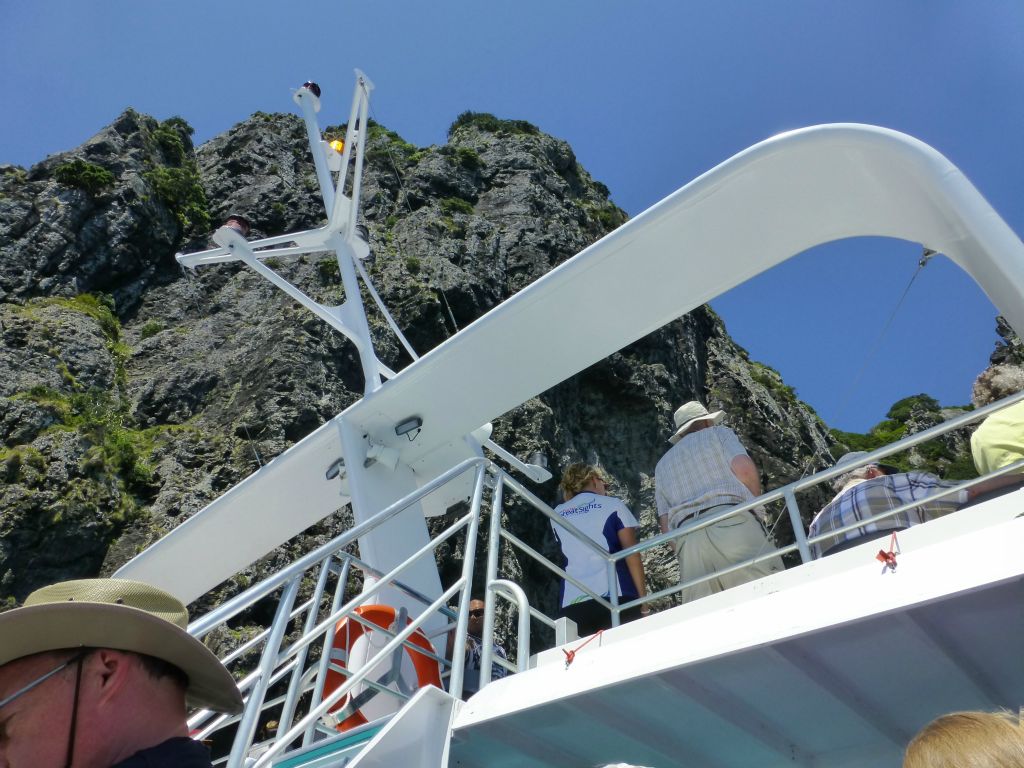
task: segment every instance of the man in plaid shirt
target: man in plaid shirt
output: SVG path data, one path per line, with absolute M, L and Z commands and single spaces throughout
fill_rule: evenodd
M 696 522 L 703 515 L 716 515 L 753 499 L 762 493 L 759 471 L 733 431 L 721 424 L 725 414 L 721 410 L 710 412 L 699 401 L 691 401 L 678 408 L 673 417 L 676 430 L 669 439 L 672 446 L 657 463 L 655 470 L 655 494 L 660 526 L 663 533 Z M 679 538 L 673 543 L 679 564 L 680 583 L 692 581 L 775 550 L 756 512 L 749 511 L 728 517 Z M 726 573 L 686 588 L 679 594 L 684 603 L 782 571 L 784 567 L 780 557 L 775 556 L 753 565 Z
M 869 522 L 843 533 L 811 544 L 812 555 L 817 558 L 899 531 L 956 510 L 979 494 L 1012 482 L 1012 478 L 999 477 L 935 498 L 937 494 L 956 487 L 957 483 L 942 480 L 933 474 L 925 472 L 901 472 L 894 466 L 872 463 L 838 477 L 832 484 L 839 493 L 815 517 L 810 526 L 809 536 L 814 537 L 862 521 L 870 521 L 873 517 L 915 501 L 922 501 L 919 505 L 877 521 Z M 854 464 L 868 454 L 864 450 L 846 453 L 837 461 L 836 467 Z

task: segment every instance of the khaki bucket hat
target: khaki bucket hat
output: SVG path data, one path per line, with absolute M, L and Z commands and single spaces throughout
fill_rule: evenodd
M 180 668 L 189 677 L 186 695 L 189 705 L 235 714 L 242 709 L 241 695 L 230 673 L 204 644 L 187 633 L 188 614 L 184 605 L 172 595 L 145 583 L 122 579 L 87 579 L 67 581 L 41 588 L 30 594 L 22 607 L 0 614 L 0 666 L 20 658 L 38 653 L 79 647 L 112 649 L 150 655 Z
M 697 401 L 690 401 L 676 410 L 673 417 L 676 430 L 668 441 L 673 444 L 678 443 L 690 427 L 697 421 L 710 420 L 716 425 L 720 423 L 724 417 L 724 411 L 719 410 L 709 413 L 704 405 Z

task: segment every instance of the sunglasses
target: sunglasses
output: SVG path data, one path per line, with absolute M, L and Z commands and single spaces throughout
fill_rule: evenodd
M 59 665 L 29 683 L 17 691 L 0 700 L 0 709 L 1 709 L 37 687 L 47 680 L 73 664 L 84 658 L 88 654 L 85 652 L 81 652 L 71 657 Z
M 470 609 L 467 614 L 471 617 L 482 617 L 484 614 L 484 609 Z

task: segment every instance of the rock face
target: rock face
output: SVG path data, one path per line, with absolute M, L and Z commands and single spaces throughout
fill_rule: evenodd
M 0 297 L 6 301 L 42 296 L 73 296 L 87 292 L 102 291 L 116 295 L 120 314 L 131 310 L 148 284 L 162 271 L 174 265 L 166 260 L 185 230 L 206 229 L 209 223 L 203 214 L 204 203 L 192 157 L 191 127 L 176 117 L 162 123 L 128 110 L 109 126 L 72 153 L 52 156 L 27 171 L 7 165 L 0 169 Z
M 260 113 L 194 150 L 187 124 L 176 117 L 162 123 L 129 111 L 81 147 L 26 169 L 0 167 L 0 430 L 3 505 L 0 514 L 0 598 L 14 604 L 36 587 L 60 578 L 105 574 L 354 401 L 363 386 L 353 346 L 253 274 L 235 265 L 183 274 L 173 259 L 174 251 L 202 249 L 213 225 L 233 211 L 252 219 L 257 235 L 317 226 L 325 219 L 301 121 L 296 116 Z M 371 278 L 416 350 L 425 352 L 624 221 L 625 217 L 577 161 L 569 145 L 524 123 L 468 113 L 456 121 L 445 146 L 414 147 L 380 125 L 369 124 L 363 210 L 372 248 Z M 712 311 L 701 307 L 496 420 L 494 438 L 518 456 L 543 450 L 555 475 L 574 460 L 601 464 L 615 479 L 614 491 L 639 515 L 643 536 L 655 535 L 653 468 L 666 447 L 674 408 L 695 397 L 724 410 L 761 469 L 769 489 L 831 464 L 829 431 L 772 369 L 749 360 Z M 272 266 L 319 300 L 342 298 L 334 259 L 307 257 Z M 345 528 L 348 519 L 339 513 L 218 590 L 204 604 L 235 591 L 290 555 Z M 508 556 L 507 566 L 542 611 L 553 609 L 557 582 L 529 560 Z M 517 535 L 549 555 L 558 549 L 544 518 L 520 504 L 508 505 L 506 523 Z M 398 370 L 410 359 L 376 314 L 371 323 L 381 361 Z M 664 547 L 645 556 L 651 584 L 656 590 L 675 581 L 675 558 Z M 445 579 L 453 578 L 461 546 L 456 542 L 441 555 Z M 554 481 L 531 490 L 552 504 L 558 501 Z M 780 543 L 793 539 L 785 519 L 775 533 Z M 822 500 L 809 496 L 804 511 L 816 510 Z

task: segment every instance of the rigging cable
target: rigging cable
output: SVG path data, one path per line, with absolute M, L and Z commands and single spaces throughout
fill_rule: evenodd
M 861 366 L 851 381 L 841 401 L 837 414 L 837 419 L 844 413 L 859 381 L 865 372 L 872 358 L 877 352 L 883 340 L 893 323 L 919 274 L 937 252 L 924 246 L 922 253 L 914 272 L 886 322 L 869 349 Z M 805 478 L 818 459 L 824 460 L 828 458 L 833 465 L 837 458 L 831 455 L 830 450 L 826 447 L 823 453 L 816 450 L 811 456 L 807 457 L 800 479 Z M 777 527 L 786 513 L 786 507 L 784 503 L 782 509 L 775 514 L 775 519 L 770 527 L 766 529 L 766 539 L 771 540 Z M 825 469 L 830 464 L 825 462 Z M 755 556 L 761 555 L 760 550 Z
M 841 400 L 836 419 L 843 415 L 855 391 L 856 387 L 866 370 L 872 358 L 877 352 L 884 338 L 891 326 L 918 276 L 931 258 L 937 253 L 933 250 L 925 247 L 916 269 L 891 314 L 866 354 L 863 363 L 849 384 Z
M 242 425 L 245 432 L 251 448 L 253 452 L 259 467 L 262 468 L 263 464 L 259 455 L 255 442 L 252 437 L 249 431 L 247 424 L 243 423 Z

